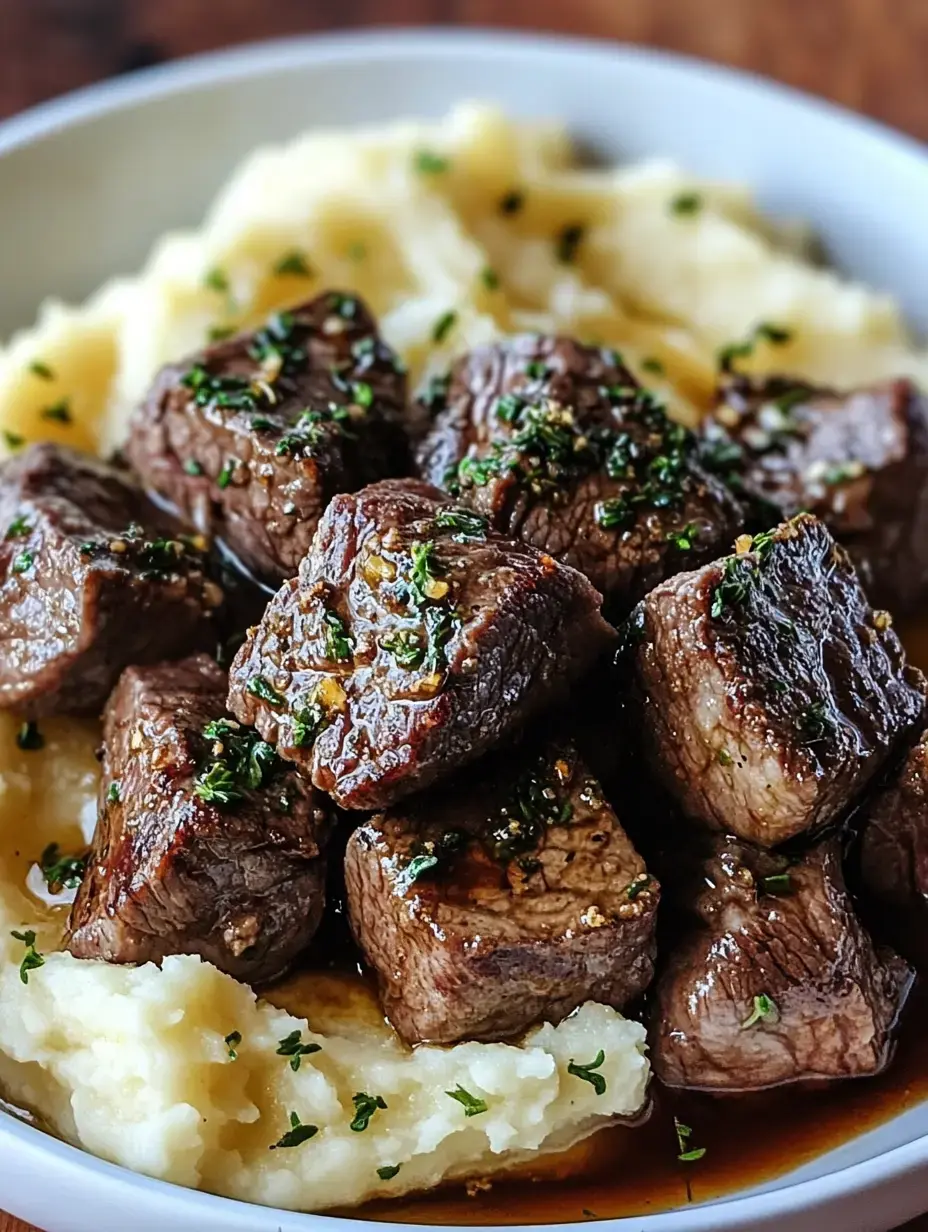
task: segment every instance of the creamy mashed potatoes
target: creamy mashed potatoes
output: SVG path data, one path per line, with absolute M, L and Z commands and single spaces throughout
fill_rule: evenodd
M 161 364 L 195 349 L 216 333 L 254 324 L 269 312 L 333 286 L 365 296 L 417 381 L 469 346 L 521 329 L 559 330 L 618 348 L 680 418 L 695 423 L 712 395 L 718 349 L 769 321 L 790 333 L 786 345 L 759 344 L 745 367 L 777 370 L 842 385 L 899 374 L 928 378 L 928 357 L 915 350 L 893 301 L 810 263 L 803 230 L 763 221 L 743 188 L 700 181 L 665 163 L 596 171 L 578 168 L 567 136 L 557 127 L 516 124 L 488 108 L 467 106 L 438 123 L 316 134 L 252 154 L 225 187 L 200 230 L 162 238 L 139 276 L 111 283 L 79 309 L 52 303 L 0 352 L 0 426 L 7 449 L 47 437 L 106 453 L 124 438 L 128 412 Z M 49 842 L 73 853 L 91 836 L 95 815 L 97 726 L 65 720 L 43 723 L 44 749 L 18 750 L 15 719 L 0 715 L 0 1086 L 65 1136 L 112 1160 L 160 1177 L 260 1202 L 314 1209 L 430 1186 L 447 1177 L 484 1173 L 534 1150 L 565 1145 L 611 1115 L 635 1113 L 644 1102 L 648 1073 L 643 1028 L 609 1009 L 590 1003 L 558 1027 L 536 1028 L 520 1046 L 468 1043 L 449 1048 L 405 1049 L 366 1004 L 343 996 L 327 976 L 298 998 L 284 986 L 273 994 L 280 1009 L 194 957 L 170 957 L 160 969 L 107 967 L 57 953 L 67 903 L 49 904 L 33 866 Z M 277 1048 L 291 1033 L 320 1049 L 302 1056 L 297 1070 Z M 361 1095 L 382 1098 L 364 1130 L 350 1128 Z M 597 1059 L 605 1093 L 568 1068 Z M 21 967 L 32 931 L 45 964 Z M 468 1098 L 487 1110 L 467 1116 Z

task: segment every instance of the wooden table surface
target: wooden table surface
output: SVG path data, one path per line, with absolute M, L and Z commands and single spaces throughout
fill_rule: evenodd
M 438 0 L 0 0 L 0 117 L 58 94 L 120 72 L 235 43 L 327 29 L 379 24 L 447 24 L 516 27 L 611 38 L 676 50 L 759 72 L 858 109 L 928 142 L 928 88 L 924 87 L 928 54 L 928 0 Z M 0 1232 L 29 1232 L 25 1225 L 0 1213 Z M 906 1226 L 906 1232 L 928 1232 L 927 1217 Z

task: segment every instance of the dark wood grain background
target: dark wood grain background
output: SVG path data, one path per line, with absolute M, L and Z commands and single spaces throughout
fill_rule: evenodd
M 478 25 L 542 30 L 616 39 L 676 50 L 759 72 L 862 111 L 928 142 L 928 0 L 0 0 L 0 116 L 9 115 L 40 101 L 100 79 L 175 58 L 246 41 L 371 24 Z M 0 1232 L 28 1232 L 24 1225 L 0 1213 Z M 928 1217 L 907 1226 L 906 1232 L 928 1232 Z

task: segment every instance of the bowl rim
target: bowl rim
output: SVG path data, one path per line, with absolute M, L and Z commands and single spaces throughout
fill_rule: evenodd
M 868 116 L 755 73 L 664 50 L 605 39 L 476 27 L 402 27 L 378 25 L 354 31 L 310 34 L 256 42 L 182 58 L 74 90 L 0 122 L 0 158 L 48 137 L 117 112 L 196 90 L 298 68 L 366 59 L 383 60 L 399 55 L 425 58 L 436 51 L 466 58 L 476 55 L 510 61 L 514 56 L 589 59 L 619 63 L 648 62 L 673 75 L 738 93 L 764 96 L 856 130 L 857 136 L 928 172 L 928 146 Z M 747 1227 L 774 1226 L 785 1216 L 811 1212 L 837 1199 L 865 1195 L 928 1164 L 928 1133 L 904 1144 L 814 1178 L 743 1197 L 735 1195 L 665 1212 L 597 1220 L 620 1232 L 738 1232 Z M 264 1211 L 280 1232 L 309 1232 L 325 1219 L 344 1225 L 350 1217 L 300 1212 L 245 1202 L 151 1177 L 93 1155 L 11 1115 L 0 1108 L 0 1152 L 6 1154 L 15 1143 L 21 1159 L 42 1170 L 50 1160 L 78 1186 L 93 1179 L 129 1200 L 145 1194 L 151 1210 L 161 1211 L 166 1223 L 172 1213 L 201 1214 L 205 1225 L 246 1232 Z M 364 1219 L 365 1227 L 390 1232 L 400 1224 Z M 568 1232 L 590 1227 L 588 1221 L 556 1225 Z M 460 1230 L 446 1224 L 446 1232 L 467 1232 Z

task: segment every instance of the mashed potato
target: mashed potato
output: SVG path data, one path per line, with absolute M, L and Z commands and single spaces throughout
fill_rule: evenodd
M 791 331 L 786 347 L 759 346 L 749 364 L 843 385 L 902 373 L 928 378 L 928 358 L 915 349 L 893 301 L 812 264 L 802 228 L 775 225 L 759 217 L 747 192 L 735 186 L 702 182 L 663 162 L 608 171 L 579 168 L 566 135 L 558 127 L 516 124 L 489 108 L 466 106 L 439 123 L 311 135 L 251 154 L 222 192 L 199 231 L 164 236 L 139 276 L 111 283 L 80 308 L 47 303 L 35 326 L 13 337 L 0 353 L 0 429 L 7 449 L 44 436 L 107 453 L 124 438 L 127 415 L 160 365 L 202 345 L 211 333 L 252 325 L 272 310 L 333 286 L 364 295 L 417 380 L 467 347 L 519 329 L 561 330 L 618 347 L 683 420 L 695 423 L 712 396 L 717 350 L 767 320 Z M 298 997 L 278 988 L 274 1006 L 194 957 L 175 957 L 137 970 L 76 961 L 58 950 L 66 904 L 49 904 L 33 866 L 48 843 L 76 851 L 93 832 L 97 778 L 97 725 L 61 720 L 43 723 L 44 750 L 20 752 L 13 718 L 0 715 L 0 1086 L 66 1136 L 103 1156 L 159 1177 L 259 1202 L 313 1209 L 431 1186 L 443 1178 L 488 1172 L 529 1152 L 566 1145 L 609 1116 L 634 1114 L 645 1100 L 648 1072 L 643 1029 L 610 1009 L 589 1003 L 561 1025 L 535 1029 L 520 1046 L 467 1043 L 444 1049 L 403 1047 L 374 1012 L 321 977 Z M 294 1068 L 277 1048 L 295 1030 L 303 1043 L 320 1045 Z M 567 1067 L 593 1061 L 602 1050 L 603 1095 Z M 359 1094 L 382 1098 L 366 1129 L 351 1129 Z M 20 974 L 30 929 L 44 964 Z M 455 1091 L 487 1105 L 471 1117 Z M 449 313 L 452 324 L 436 344 L 435 324 Z M 41 412 L 65 400 L 68 414 L 49 418 Z

